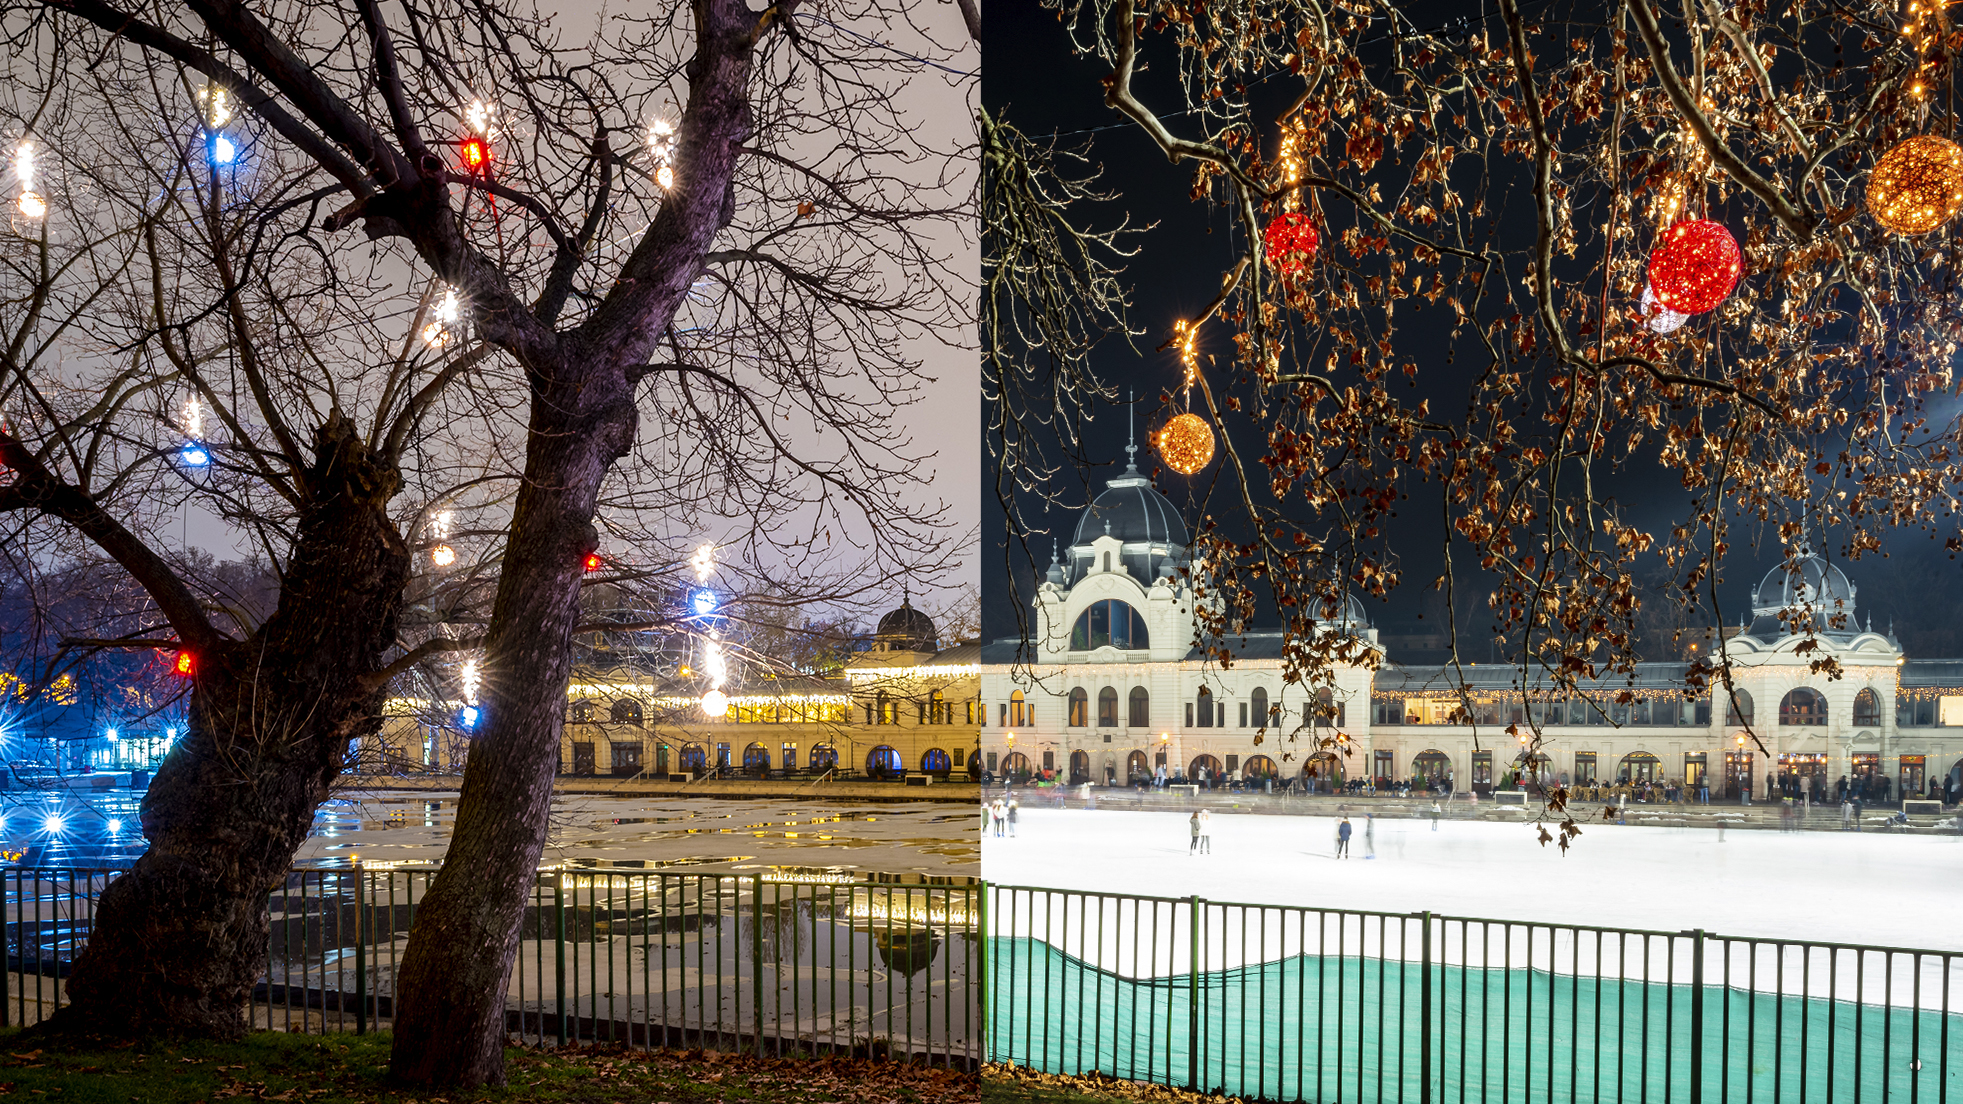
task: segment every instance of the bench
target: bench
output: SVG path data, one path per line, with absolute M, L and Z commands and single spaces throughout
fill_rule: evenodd
M 1524 809 L 1528 806 L 1530 795 L 1524 791 L 1496 791 L 1491 795 L 1491 799 L 1494 804 L 1501 807 L 1516 807 Z

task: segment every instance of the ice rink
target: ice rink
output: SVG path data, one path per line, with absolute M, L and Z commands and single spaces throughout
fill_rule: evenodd
M 1531 825 L 1443 820 L 1434 834 L 1429 820 L 1377 820 L 1374 859 L 1366 859 L 1365 820 L 1354 814 L 1351 859 L 1333 858 L 1336 818 L 1217 812 L 1212 817 L 1212 855 L 1190 857 L 1187 813 L 1061 810 L 1024 806 L 1016 838 L 984 839 L 983 876 L 997 884 L 1179 897 L 1195 895 L 1215 901 L 1407 912 L 1675 931 L 1697 928 L 1723 934 L 1963 951 L 1963 837 L 1751 830 L 1716 830 L 1590 824 L 1565 858 L 1555 845 L 1541 846 Z

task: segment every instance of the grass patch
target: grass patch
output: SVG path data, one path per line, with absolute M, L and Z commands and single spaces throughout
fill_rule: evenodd
M 438 1093 L 404 1091 L 389 1085 L 386 1076 L 391 1038 L 387 1035 L 256 1033 L 241 1042 L 157 1041 L 68 1050 L 24 1043 L 14 1029 L 0 1031 L 0 1097 L 82 1104 L 216 1104 L 223 1101 L 277 1101 L 295 1104 L 471 1104 L 496 1101 L 559 1102 L 563 1104 L 746 1104 L 751 1101 L 790 1104 L 974 1104 L 978 1091 L 975 1075 L 955 1071 L 856 1059 L 755 1058 L 698 1051 L 637 1051 L 611 1046 L 507 1048 L 507 1088 Z

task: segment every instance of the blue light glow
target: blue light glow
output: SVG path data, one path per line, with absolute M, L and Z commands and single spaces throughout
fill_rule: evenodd
M 106 737 L 109 742 L 116 742 L 119 737 L 118 730 L 112 727 L 106 730 Z
M 699 617 L 705 617 L 715 612 L 719 606 L 719 596 L 713 591 L 705 589 L 694 591 L 690 598 L 690 605 L 694 614 Z
M 51 813 L 45 818 L 43 826 L 47 832 L 58 834 L 63 830 L 65 823 L 62 817 L 57 813 Z
M 180 460 L 189 467 L 202 467 L 209 463 L 210 458 L 207 450 L 199 442 L 189 442 L 180 453 Z
M 211 157 L 214 164 L 227 165 L 233 163 L 237 155 L 237 148 L 233 141 L 222 133 L 214 137 L 211 146 Z
M 119 819 L 110 819 L 107 826 L 108 830 L 111 834 L 117 834 L 121 832 L 122 828 L 122 821 Z
M 481 716 L 479 707 L 466 705 L 459 713 L 459 725 L 466 730 L 474 730 Z

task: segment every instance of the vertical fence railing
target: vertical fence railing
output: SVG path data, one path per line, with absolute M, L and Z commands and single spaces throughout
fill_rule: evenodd
M 609 870 L 542 870 L 527 901 L 507 1001 L 507 1021 L 514 1037 L 538 1045 L 596 1039 L 640 1046 L 696 1046 L 773 1055 L 851 1053 L 971 1067 L 980 1061 L 981 888 L 965 879 L 918 881 L 821 877 L 800 881 L 749 874 L 694 874 Z M 269 939 L 251 1013 L 256 1027 L 296 1031 L 367 1031 L 389 1024 L 402 949 L 434 870 L 355 868 L 294 871 L 268 897 Z M 88 937 L 98 895 L 119 871 L 0 868 L 7 967 L 0 975 L 0 1025 L 37 1023 L 63 1002 L 63 980 Z
M 1608 1102 L 1679 1104 L 1962 1101 L 1963 952 L 1442 916 L 1291 907 L 989 884 L 981 897 L 985 1058 L 1060 1074 L 1096 1072 L 1247 1099 L 1445 1104 Z

